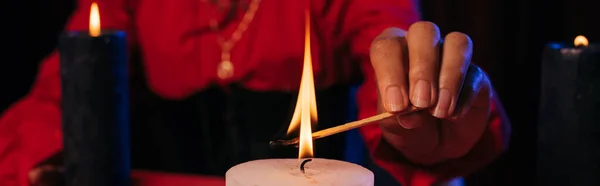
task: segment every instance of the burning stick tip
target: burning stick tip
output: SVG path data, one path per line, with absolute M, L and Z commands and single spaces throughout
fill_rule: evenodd
M 281 142 L 280 141 L 282 140 L 277 140 L 273 141 L 270 141 L 269 143 L 269 147 L 273 149 L 273 148 L 277 148 L 277 147 L 281 146 Z
M 274 141 L 270 141 L 269 144 L 270 148 L 276 148 L 280 147 L 285 146 L 285 141 L 283 140 L 272 140 Z
M 294 145 L 298 145 L 298 140 L 274 140 L 269 142 L 269 146 L 272 148 L 277 148 L 287 146 Z

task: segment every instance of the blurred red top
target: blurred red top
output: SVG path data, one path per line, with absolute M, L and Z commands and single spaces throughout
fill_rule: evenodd
M 232 78 L 218 79 L 217 72 L 221 49 L 217 42 L 218 35 L 230 38 L 245 11 L 240 9 L 236 18 L 219 31 L 210 30 L 209 23 L 211 19 L 223 20 L 225 15 L 212 4 L 198 0 L 154 0 L 150 1 L 132 0 L 93 0 L 99 3 L 102 29 L 119 29 L 127 31 L 131 47 L 141 48 L 148 83 L 152 90 L 166 99 L 181 99 L 200 91 L 212 84 L 240 83 L 247 88 L 257 90 L 297 91 L 300 82 L 304 45 L 304 12 L 307 2 L 291 0 L 262 0 L 253 20 L 231 52 L 234 71 Z M 310 5 L 312 21 L 311 34 L 314 75 L 317 89 L 351 82 L 361 77 L 365 78 L 364 84 L 360 87 L 357 98 L 360 119 L 377 113 L 377 95 L 373 71 L 369 59 L 369 47 L 375 36 L 388 27 L 407 29 L 409 25 L 419 19 L 417 8 L 412 0 L 313 0 Z M 59 56 L 55 52 L 42 63 L 36 82 L 28 95 L 13 105 L 0 119 L 0 186 L 27 185 L 27 173 L 34 165 L 62 148 L 59 105 L 60 101 Z M 465 157 L 435 167 L 425 168 L 412 166 L 391 155 L 400 155 L 394 150 L 380 143 L 381 131 L 376 125 L 361 128 L 361 133 L 376 163 L 388 171 L 403 185 L 420 185 L 467 174 L 488 163 L 498 156 L 506 144 L 501 114 L 495 102 L 488 131 Z M 68 23 L 67 30 L 87 30 L 91 0 L 79 0 L 79 5 Z

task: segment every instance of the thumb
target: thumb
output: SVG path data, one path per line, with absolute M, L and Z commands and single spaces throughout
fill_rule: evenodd
M 407 77 L 408 67 L 408 56 L 407 43 L 404 37 L 406 32 L 397 28 L 390 28 L 383 31 L 373 42 L 370 49 L 370 58 L 376 77 L 381 103 L 387 112 L 397 112 L 406 109 L 410 104 L 408 97 L 408 81 Z

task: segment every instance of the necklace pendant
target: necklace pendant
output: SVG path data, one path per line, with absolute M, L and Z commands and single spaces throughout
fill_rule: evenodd
M 221 79 L 223 80 L 228 79 L 232 77 L 234 73 L 234 68 L 233 63 L 229 60 L 224 60 L 220 62 L 217 69 L 217 76 Z

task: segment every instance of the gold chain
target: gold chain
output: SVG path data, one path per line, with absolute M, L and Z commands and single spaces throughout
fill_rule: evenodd
M 218 65 L 217 74 L 221 79 L 225 79 L 231 77 L 233 74 L 233 63 L 231 62 L 231 58 L 230 53 L 235 44 L 240 40 L 242 35 L 247 29 L 249 25 L 252 21 L 259 6 L 261 0 L 252 0 L 248 7 L 248 9 L 244 15 L 238 26 L 234 31 L 231 37 L 227 40 L 221 35 L 219 35 L 218 42 L 222 50 L 221 53 L 221 63 Z M 219 22 L 214 18 L 210 20 L 210 25 L 215 31 L 219 31 Z

